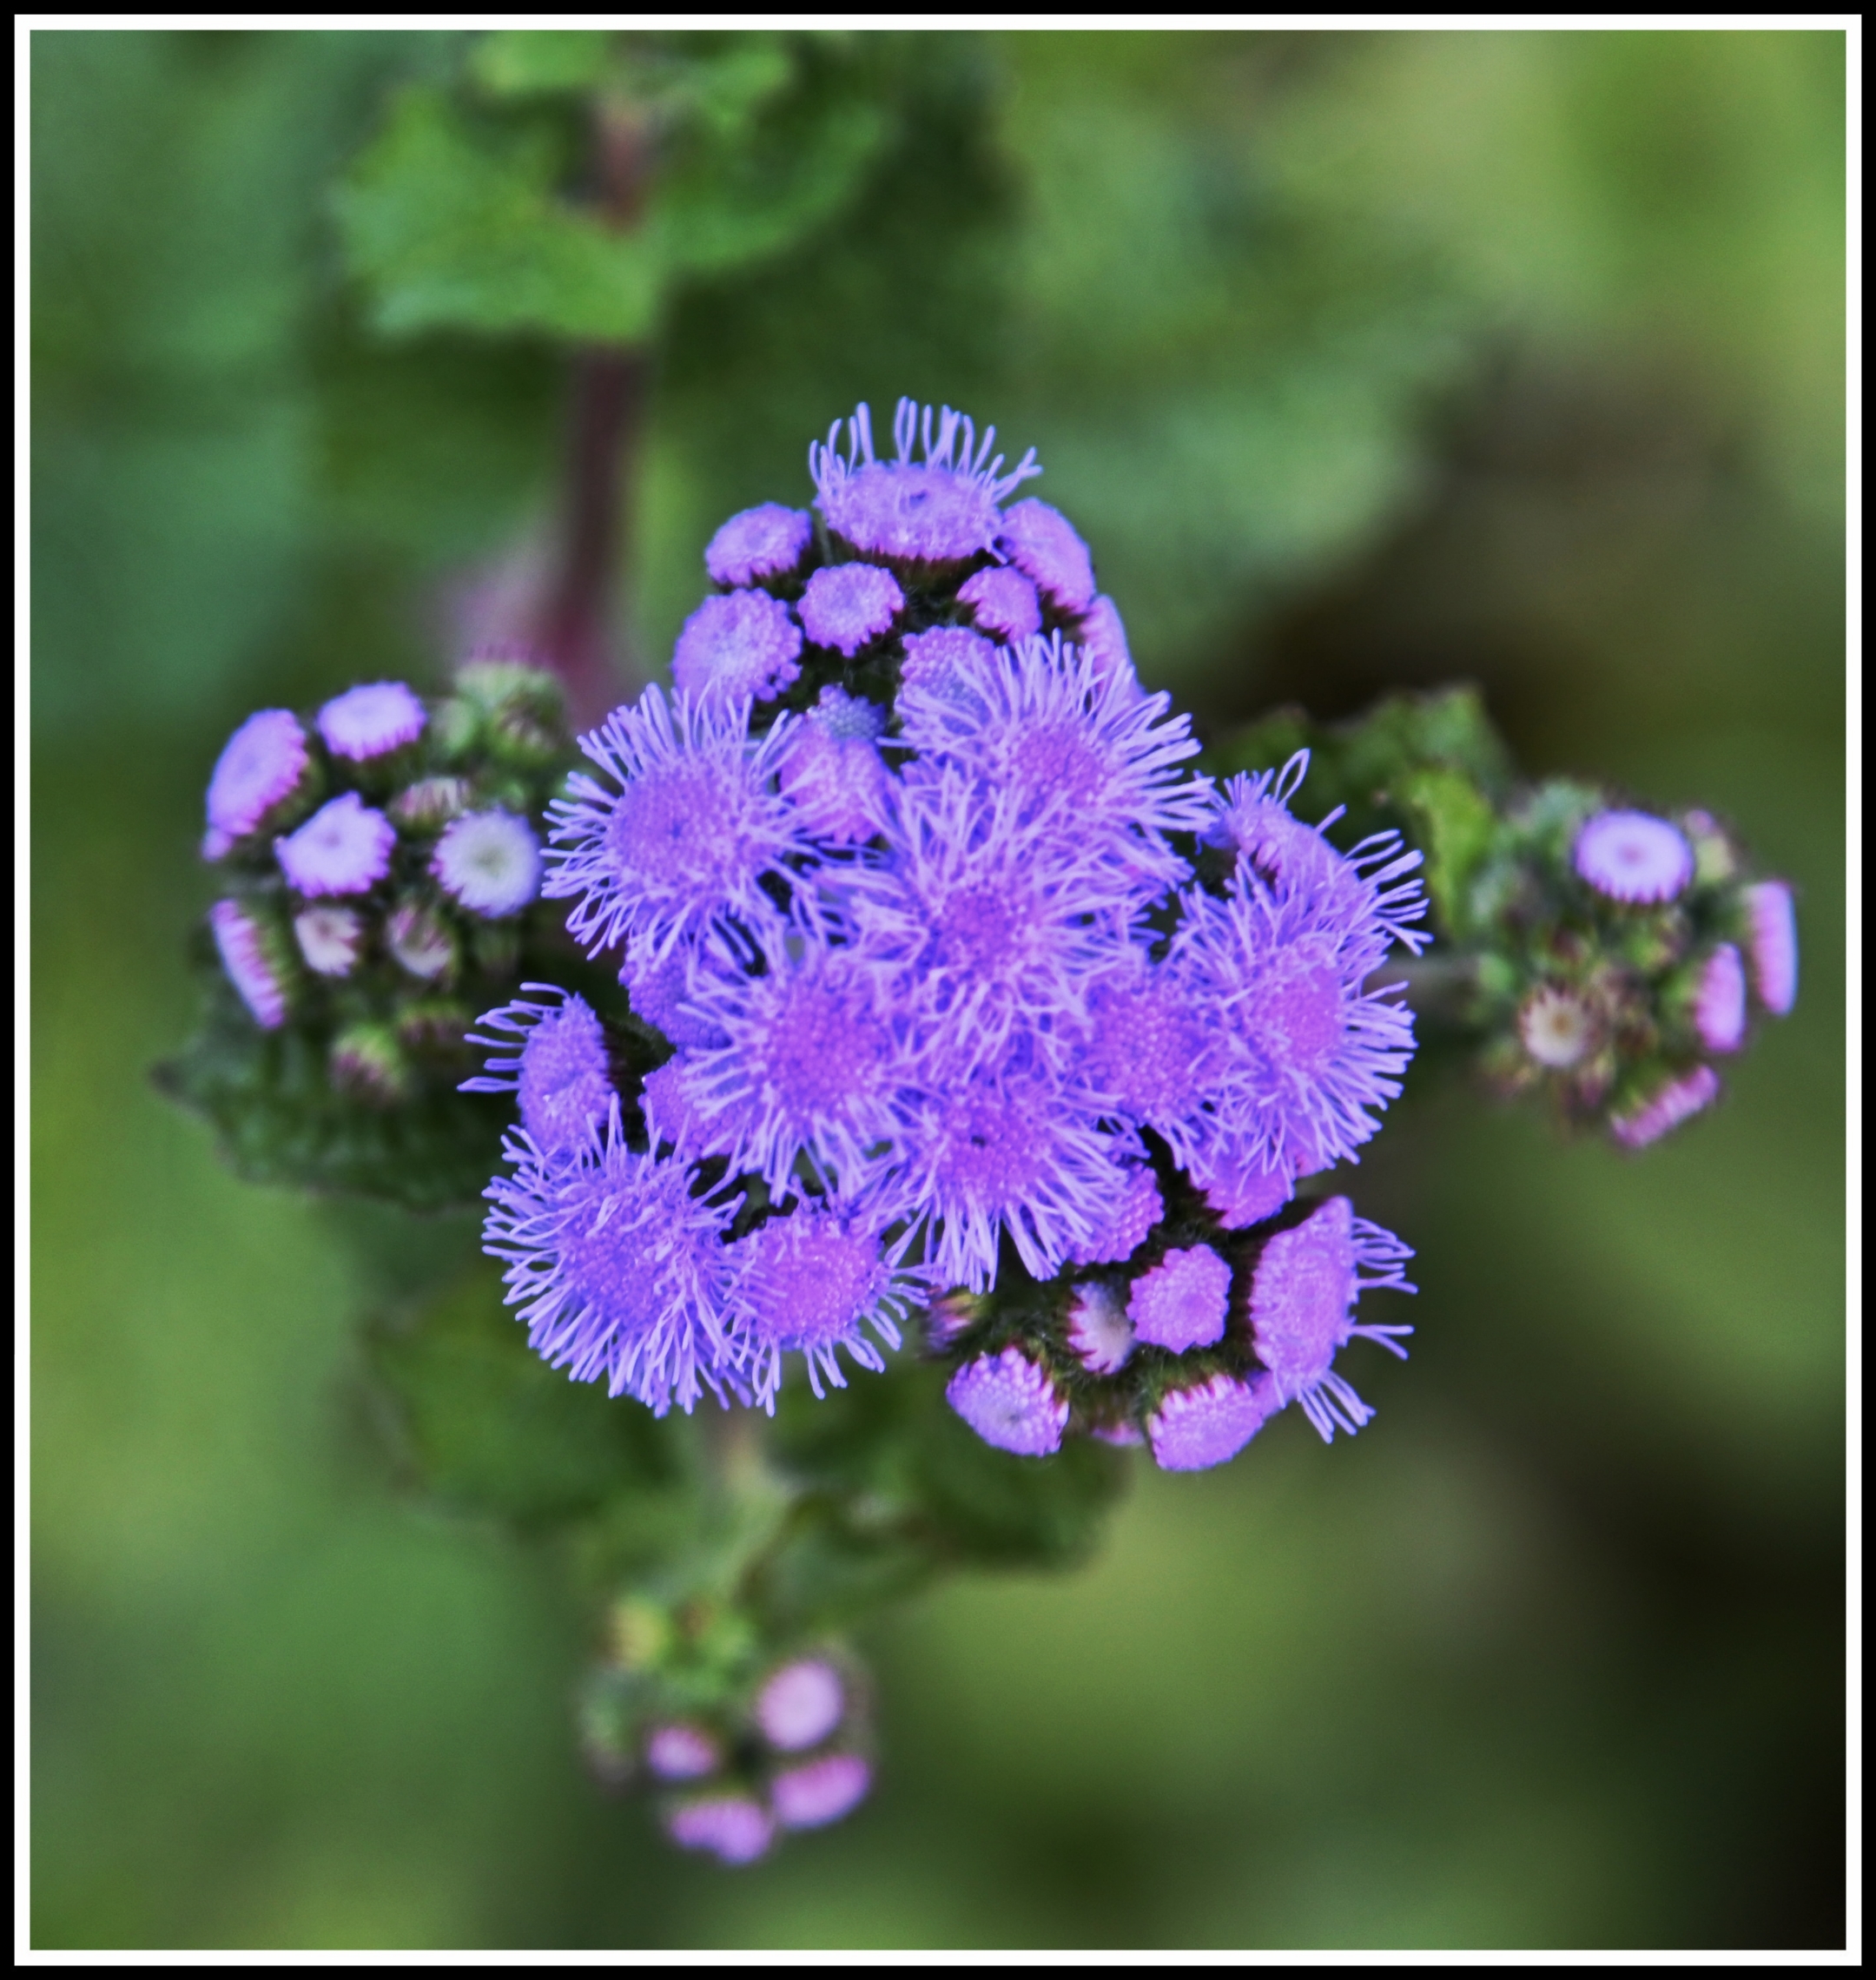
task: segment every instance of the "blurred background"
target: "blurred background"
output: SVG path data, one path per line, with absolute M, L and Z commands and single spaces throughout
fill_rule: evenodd
M 237 1185 L 215 1165 L 206 1130 L 149 1088 L 193 1019 L 183 929 L 210 898 L 194 851 L 208 769 L 248 710 L 400 671 L 426 683 L 452 657 L 448 603 L 537 538 L 549 511 L 565 414 L 565 359 L 528 337 L 373 336 L 341 268 L 332 190 L 400 86 L 459 59 L 459 37 L 372 33 L 32 34 L 33 1943 L 36 1947 L 1828 1947 L 1844 1943 L 1844 36 L 1837 32 L 871 36 L 886 123 L 863 188 L 808 241 L 676 297 L 637 461 L 619 634 L 648 676 L 703 589 L 702 546 L 731 509 L 761 499 L 803 502 L 806 441 L 857 401 L 906 392 L 993 420 L 1046 469 L 1126 616 L 1140 671 L 1213 735 L 1281 700 L 1347 715 L 1390 686 L 1471 679 L 1531 769 L 1610 779 L 1650 805 L 1697 801 L 1734 822 L 1799 893 L 1805 977 L 1796 1013 L 1739 1065 L 1726 1105 L 1642 1161 L 1419 1077 L 1352 1183 L 1364 1212 L 1417 1248 L 1414 1356 L 1353 1370 L 1378 1421 L 1325 1449 L 1291 1411 L 1230 1468 L 1194 1477 L 1140 1473 L 1103 1550 L 1078 1574 L 955 1581 L 888 1617 L 865 1640 L 881 1675 L 882 1782 L 874 1801 L 749 1871 L 679 1857 L 582 1775 L 569 1693 L 589 1647 L 557 1562 L 519 1541 L 427 1514 L 392 1489 L 361 1401 L 358 1319 L 429 1257 L 470 1240 Z

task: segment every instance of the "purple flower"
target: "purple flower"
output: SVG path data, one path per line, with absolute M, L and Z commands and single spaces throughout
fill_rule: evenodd
M 1552 1070 L 1567 1070 L 1581 1062 L 1598 1044 L 1600 1028 L 1594 1013 L 1574 992 L 1555 985 L 1541 985 L 1526 999 L 1518 1013 L 1519 1035 L 1526 1051 L 1536 1062 Z
M 1230 1264 L 1209 1245 L 1200 1244 L 1186 1249 L 1169 1250 L 1162 1262 L 1133 1279 L 1126 1311 L 1138 1340 L 1178 1353 L 1215 1343 L 1224 1336 L 1232 1274 Z
M 823 1658 L 805 1658 L 783 1666 L 764 1682 L 755 1700 L 755 1716 L 762 1734 L 770 1745 L 781 1752 L 800 1752 L 818 1744 L 836 1730 L 846 1712 L 845 1689 L 837 1669 Z
M 1130 1356 L 1134 1343 L 1134 1330 L 1115 1289 L 1102 1281 L 1091 1281 L 1076 1287 L 1071 1301 L 1068 1322 L 1068 1340 L 1082 1366 L 1091 1373 L 1106 1375 L 1117 1372 Z
M 235 730 L 216 761 L 207 791 L 208 832 L 201 847 L 205 858 L 220 859 L 241 839 L 259 828 L 271 813 L 297 792 L 308 762 L 306 736 L 297 718 L 289 710 L 270 710 L 254 714 Z
M 937 564 L 961 561 L 994 547 L 1001 525 L 998 506 L 1025 478 L 1040 472 L 1031 451 L 1010 475 L 1002 475 L 1002 457 L 990 458 L 995 429 L 988 429 L 979 445 L 971 419 L 947 407 L 940 409 L 935 434 L 933 409 L 900 399 L 894 420 L 897 459 L 883 464 L 875 458 L 869 406 L 861 405 L 849 421 L 847 458 L 837 453 L 840 422 L 830 427 L 827 443 L 809 446 L 809 467 L 818 490 L 816 504 L 832 532 L 859 551 L 915 563 Z M 924 459 L 914 463 L 915 446 Z
M 806 1361 L 811 1388 L 819 1398 L 823 1377 L 835 1387 L 846 1386 L 836 1350 L 844 1348 L 857 1363 L 877 1372 L 885 1366 L 878 1350 L 865 1336 L 868 1327 L 894 1350 L 901 1345 L 900 1323 L 924 1289 L 922 1275 L 898 1271 L 882 1257 L 880 1238 L 862 1222 L 805 1205 L 789 1215 L 772 1218 L 730 1249 L 736 1276 L 731 1303 L 754 1362 L 753 1382 L 756 1396 L 772 1410 L 784 1353 L 799 1351 Z
M 1114 1198 L 1101 1224 L 1089 1239 L 1071 1247 L 1069 1256 L 1074 1263 L 1084 1265 L 1122 1262 L 1131 1256 L 1164 1215 L 1164 1204 L 1152 1170 L 1143 1164 L 1127 1170 L 1121 1192 Z
M 517 1092 L 523 1126 L 544 1158 L 576 1153 L 588 1146 L 591 1129 L 604 1121 L 614 1097 L 606 1036 L 597 1015 L 582 998 L 549 985 L 529 983 L 522 987 L 558 1002 L 519 1000 L 483 1015 L 477 1022 L 499 1036 L 469 1035 L 468 1041 L 492 1052 L 483 1074 L 462 1082 L 461 1091 L 475 1092 Z
M 518 913 L 534 899 L 539 888 L 541 865 L 539 842 L 527 820 L 504 809 L 495 808 L 459 816 L 444 830 L 432 858 L 430 870 L 446 892 L 472 912 L 492 919 Z
M 1183 1154 L 1191 1145 L 1186 1123 L 1195 1117 L 1206 1086 L 1219 1078 L 1224 1062 L 1216 1029 L 1172 973 L 1139 957 L 1103 975 L 1091 987 L 1087 1000 L 1089 1030 L 1076 1072 L 1092 1096 L 1130 1119 L 1153 1127 L 1168 1137 Z
M 484 1250 L 505 1264 L 506 1303 L 519 1307 L 534 1350 L 578 1381 L 605 1379 L 610 1395 L 631 1394 L 662 1416 L 674 1401 L 688 1413 L 704 1389 L 743 1394 L 745 1351 L 730 1337 L 724 1322 L 731 1273 L 723 1236 L 729 1211 L 694 1195 L 688 1167 L 635 1152 L 624 1144 L 617 1101 L 612 1103 L 604 1138 L 587 1158 L 571 1165 L 547 1155 L 525 1138 L 512 1138 L 505 1150 L 515 1172 L 494 1178 L 486 1193 L 493 1206 L 485 1220 Z
M 869 1765 L 858 1755 L 840 1752 L 776 1774 L 770 1784 L 771 1803 L 777 1820 L 789 1830 L 822 1826 L 842 1818 L 863 1800 L 872 1783 Z
M 1704 1046 L 1713 1052 L 1735 1052 L 1744 1041 L 1747 1022 L 1747 990 L 1745 969 L 1738 947 L 1724 943 L 1708 958 L 1700 976 L 1693 1009 L 1694 1026 Z
M 766 1853 L 773 1840 L 773 1822 L 760 1804 L 745 1796 L 722 1796 L 686 1803 L 670 1811 L 664 1820 L 668 1834 L 681 1847 L 711 1853 L 726 1864 L 738 1865 L 756 1860 Z
M 550 898 L 578 897 L 567 927 L 592 954 L 641 936 L 650 958 L 661 959 L 676 941 L 732 915 L 756 921 L 773 911 L 761 881 L 812 850 L 798 818 L 769 786 L 793 731 L 792 717 L 782 716 L 758 744 L 749 738 L 750 703 L 713 696 L 702 703 L 682 693 L 669 703 L 656 685 L 646 688 L 637 706 L 616 710 L 601 728 L 579 740 L 583 752 L 624 787 L 616 795 L 582 774 L 568 778 L 569 798 L 549 807 L 554 823 L 544 894 Z
M 1188 1173 L 1226 1230 L 1245 1229 L 1274 1216 L 1294 1195 L 1294 1178 L 1287 1166 L 1271 1167 L 1262 1158 L 1229 1137 L 1217 1137 L 1197 1146 L 1186 1165 Z
M 646 1740 L 645 1755 L 647 1769 L 658 1779 L 672 1781 L 695 1780 L 716 1772 L 723 1758 L 717 1741 L 709 1732 L 689 1724 L 677 1723 L 654 1726 Z
M 366 762 L 411 743 L 422 733 L 427 719 L 423 703 L 408 686 L 397 681 L 357 686 L 327 703 L 318 711 L 317 725 L 327 745 L 334 756 L 353 762 Z
M 780 789 L 815 838 L 840 845 L 861 844 L 882 830 L 887 815 L 887 772 L 876 743 L 885 727 L 885 715 L 877 704 L 830 684 L 822 689 L 817 705 L 805 716 L 779 769 Z
M 958 588 L 958 601 L 971 608 L 974 622 L 986 631 L 1009 641 L 1018 641 L 1040 633 L 1042 620 L 1040 603 L 1034 583 L 1014 570 L 994 566 L 975 572 Z
M 1162 1397 L 1158 1412 L 1147 1421 L 1147 1433 L 1156 1465 L 1166 1470 L 1206 1469 L 1231 1461 L 1256 1434 L 1269 1416 L 1281 1407 L 1272 1376 L 1262 1373 L 1245 1382 L 1219 1373 L 1200 1385 L 1170 1390 Z
M 1189 869 L 1161 835 L 1199 830 L 1214 815 L 1211 781 L 1178 768 L 1199 749 L 1185 716 L 1170 716 L 1168 696 L 1139 698 L 1117 681 L 1098 682 L 1089 657 L 1056 638 L 1028 641 L 1013 651 L 994 648 L 960 658 L 942 688 L 935 691 L 915 683 L 902 687 L 898 703 L 903 741 L 925 756 L 967 769 L 1014 803 L 1025 826 L 1045 822 L 1071 837 L 1087 860 L 1108 860 L 1153 898 L 1188 875 Z
M 802 625 L 810 641 L 849 657 L 890 627 L 905 604 L 903 592 L 890 571 L 863 563 L 851 563 L 817 571 L 809 578 L 799 607 Z
M 306 908 L 294 917 L 294 928 L 298 946 L 309 967 L 320 974 L 339 979 L 349 974 L 356 963 L 363 941 L 364 922 L 356 911 L 341 908 L 320 907 Z
M 1068 1403 L 1057 1395 L 1046 1370 L 1012 1346 L 995 1356 L 982 1356 L 961 1367 L 947 1384 L 947 1401 L 983 1440 L 996 1448 L 1021 1455 L 1045 1456 L 1058 1451 L 1068 1416 Z
M 1096 583 L 1087 547 L 1065 517 L 1048 505 L 1034 497 L 1015 504 L 1003 515 L 998 547 L 1062 610 L 1076 614 L 1087 610 L 1096 597 Z
M 1786 1015 L 1794 1006 L 1798 976 L 1798 949 L 1792 888 L 1785 881 L 1774 880 L 1755 883 L 1744 890 L 1754 986 L 1763 1006 L 1774 1014 Z
M 1133 695 L 1141 693 L 1120 614 L 1112 599 L 1104 595 L 1096 597 L 1080 620 L 1079 639 L 1092 661 L 1097 679 L 1103 683 L 1118 678 Z
M 758 590 L 741 590 L 705 599 L 684 623 L 673 653 L 672 676 L 677 692 L 700 699 L 705 695 L 769 700 L 783 691 L 799 677 L 802 634 L 787 604 Z
M 795 569 L 813 536 L 812 518 L 806 512 L 793 510 L 774 502 L 766 502 L 733 516 L 717 530 L 705 552 L 706 571 L 715 582 L 730 586 L 746 586 L 761 578 L 782 575 Z
M 723 960 L 707 947 L 699 952 L 681 942 L 659 956 L 642 936 L 628 944 L 625 960 L 620 970 L 620 982 L 627 989 L 632 1012 L 680 1046 L 708 1046 L 722 1043 L 722 1033 L 688 1006 L 687 1000 L 693 967 L 713 972 Z
M 1347 1198 L 1330 1198 L 1300 1224 L 1273 1235 L 1265 1245 L 1255 1269 L 1251 1300 L 1253 1344 L 1275 1384 L 1275 1409 L 1297 1400 L 1325 1442 L 1337 1428 L 1352 1435 L 1374 1413 L 1331 1368 L 1335 1355 L 1354 1336 L 1367 1338 L 1405 1358 L 1397 1336 L 1413 1331 L 1406 1325 L 1356 1324 L 1351 1310 L 1362 1290 L 1379 1287 L 1412 1292 L 1399 1267 L 1413 1254 L 1393 1235 L 1354 1215 Z
M 1630 904 L 1656 904 L 1673 900 L 1682 892 L 1694 875 L 1694 854 L 1685 837 L 1674 825 L 1652 815 L 1633 810 L 1608 810 L 1590 817 L 1580 829 L 1574 845 L 1574 864 L 1580 876 L 1603 895 Z
M 274 841 L 277 861 L 291 885 L 306 897 L 348 896 L 365 893 L 386 875 L 396 840 L 395 829 L 383 813 L 365 805 L 356 792 L 347 792 L 326 803 L 294 833 Z
M 1658 1139 L 1688 1119 L 1708 1106 L 1718 1096 L 1722 1086 L 1719 1076 L 1710 1066 L 1701 1065 L 1661 1086 L 1647 1101 L 1622 1115 L 1612 1117 L 1609 1126 L 1615 1138 L 1622 1146 L 1636 1150 Z
M 273 957 L 261 924 L 233 900 L 216 901 L 209 915 L 212 932 L 223 967 L 256 1022 L 264 1029 L 276 1029 L 284 1022 L 287 1008 L 287 981 Z
M 974 657 L 989 656 L 996 651 L 993 643 L 980 634 L 961 627 L 942 627 L 907 637 L 903 642 L 905 657 L 901 670 L 902 683 L 940 698 L 958 694 L 961 669 Z

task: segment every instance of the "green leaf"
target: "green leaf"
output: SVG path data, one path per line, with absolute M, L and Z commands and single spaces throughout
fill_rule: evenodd
M 603 1384 L 574 1382 L 530 1350 L 524 1325 L 502 1304 L 499 1278 L 492 1265 L 479 1264 L 425 1306 L 378 1323 L 367 1340 L 371 1368 L 396 1403 L 407 1456 L 426 1490 L 449 1506 L 536 1527 L 587 1515 L 619 1495 L 663 1495 L 678 1479 L 680 1468 L 664 1425 L 636 1403 L 609 1397 Z
M 588 90 L 604 79 L 614 53 L 615 36 L 605 30 L 516 30 L 494 31 L 480 36 L 469 55 L 468 66 L 472 79 L 492 96 L 510 97 Z
M 1492 848 L 1497 835 L 1497 814 L 1469 776 L 1462 770 L 1431 766 L 1409 772 L 1395 787 L 1394 796 L 1412 819 L 1413 836 L 1424 852 L 1426 884 L 1445 930 L 1463 938 L 1469 931 L 1468 898 L 1472 881 Z
M 533 331 L 575 340 L 631 343 L 652 328 L 662 294 L 662 267 L 645 231 L 618 232 L 561 199 L 556 190 L 565 164 L 556 132 L 545 124 L 512 128 L 473 120 L 439 89 L 424 84 L 404 91 L 383 134 L 361 155 L 336 195 L 338 218 L 350 267 L 367 289 L 374 325 L 393 336 L 449 327 L 492 333 Z

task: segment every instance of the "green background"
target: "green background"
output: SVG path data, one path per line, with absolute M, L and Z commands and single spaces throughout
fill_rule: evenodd
M 883 1771 L 863 1813 L 738 1873 L 677 1854 L 580 1773 L 567 1708 L 590 1634 L 552 1558 L 398 1495 L 360 1369 L 356 1323 L 467 1234 L 241 1188 L 145 1077 L 191 1021 L 182 932 L 210 896 L 193 850 L 206 771 L 241 715 L 398 668 L 433 681 L 449 656 L 450 590 L 538 529 L 558 439 L 560 361 L 530 342 L 373 344 L 338 264 L 329 189 L 400 78 L 448 68 L 448 36 L 33 34 L 33 1943 L 39 1947 L 1072 1946 L 1833 1946 L 1844 1934 L 1844 36 L 1828 32 L 948 36 L 898 52 L 894 145 L 858 202 L 786 261 L 681 297 L 669 325 L 639 478 L 624 633 L 648 673 L 701 591 L 700 546 L 732 506 L 805 497 L 804 443 L 861 396 L 960 401 L 1040 456 L 1127 618 L 1142 675 L 1191 704 L 1209 735 L 1286 698 L 1333 717 L 1393 685 L 1477 679 L 1525 762 L 1725 811 L 1800 894 L 1802 999 L 1739 1066 L 1721 1108 L 1640 1161 L 1578 1144 L 1424 1069 L 1351 1185 L 1419 1251 L 1414 1359 L 1351 1370 L 1379 1420 L 1326 1449 L 1291 1412 L 1221 1473 L 1139 1477 L 1097 1561 L 1075 1574 L 953 1581 L 875 1628 Z

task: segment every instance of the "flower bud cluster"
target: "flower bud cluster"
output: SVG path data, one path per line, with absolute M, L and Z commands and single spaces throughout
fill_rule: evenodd
M 1797 945 L 1792 888 L 1783 881 L 1750 877 L 1742 849 L 1723 824 L 1701 809 L 1660 816 L 1619 804 L 1591 787 L 1556 780 L 1523 793 L 1499 819 L 1491 851 L 1473 872 L 1462 912 L 1479 934 L 1473 967 L 1476 1017 L 1484 1032 L 1483 1063 L 1490 1077 L 1507 1092 L 1545 1092 L 1567 1122 L 1603 1125 L 1622 1146 L 1641 1148 L 1713 1103 L 1722 1089 L 1718 1066 L 1747 1045 L 1754 1011 L 1783 1016 L 1796 1000 Z
M 1352 1331 L 1358 1266 L 1405 1257 L 1393 1239 L 1323 1204 L 1300 1238 L 1272 1225 L 1304 1178 L 1351 1158 L 1376 1128 L 1414 1049 L 1410 1016 L 1377 974 L 1392 946 L 1422 947 L 1419 856 L 1384 832 L 1344 853 L 1288 810 L 1307 759 L 1219 788 L 1188 768 L 1199 745 L 1166 697 L 1142 690 L 1084 544 L 1053 507 L 1015 495 L 1034 459 L 1007 473 L 967 418 L 900 404 L 893 460 L 876 458 L 866 408 L 810 452 L 816 513 L 765 505 L 725 524 L 704 559 L 717 584 L 676 642 L 673 696 L 654 687 L 579 742 L 590 764 L 555 806 L 545 894 L 570 902 L 569 932 L 616 962 L 636 1016 L 670 1042 L 670 1060 L 625 1090 L 605 1084 L 604 1031 L 585 1005 L 520 1001 L 488 1014 L 489 1085 L 514 1089 L 522 1113 L 486 1230 L 538 1352 L 661 1412 L 703 1395 L 771 1406 L 787 1356 L 800 1355 L 815 1390 L 845 1383 L 841 1356 L 875 1369 L 910 1310 L 948 1290 L 999 1297 L 996 1352 L 960 1367 L 951 1403 L 994 1444 L 1042 1455 L 1073 1421 L 1150 1441 L 1163 1464 L 1219 1462 L 1223 1436 L 1195 1426 L 1299 1402 L 1325 1432 L 1366 1416 L 1329 1366 Z M 1139 1352 L 1126 1370 L 1096 1370 L 1066 1344 L 1074 1297 L 1117 1299 Z M 1305 1259 L 1282 1299 L 1268 1251 Z M 1006 1292 L 1046 1288 L 1048 1313 Z
M 672 1606 L 633 1596 L 615 1605 L 610 1654 L 591 1674 L 580 1707 L 582 1742 L 590 1766 L 605 1785 L 653 1796 L 664 1831 L 677 1845 L 737 1865 L 761 1858 L 785 1833 L 827 1826 L 851 1813 L 869 1793 L 873 1779 L 869 1684 L 862 1664 L 844 1645 L 819 1644 L 778 1655 L 763 1652 L 754 1627 L 738 1612 L 702 1600 Z

